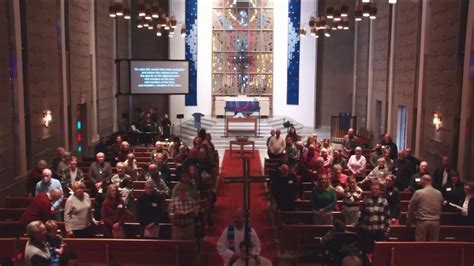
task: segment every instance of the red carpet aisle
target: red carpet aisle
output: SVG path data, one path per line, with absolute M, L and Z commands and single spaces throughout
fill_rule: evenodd
M 211 232 L 207 236 L 208 242 L 204 247 L 202 265 L 223 265 L 222 259 L 218 254 L 216 250 L 216 245 L 221 233 L 227 226 L 233 222 L 233 213 L 235 209 L 243 206 L 242 194 L 243 192 L 241 184 L 224 184 L 221 178 L 218 188 L 218 199 L 213 214 L 214 225 Z M 251 213 L 250 211 L 251 225 L 256 231 L 262 243 L 262 256 L 272 260 L 273 264 L 277 265 L 277 258 L 276 247 L 273 241 L 273 235 L 267 202 L 265 195 L 264 183 L 255 183 L 251 185 Z M 228 149 L 226 149 L 222 165 L 221 177 L 232 176 L 242 176 L 242 163 L 238 154 L 234 153 L 231 159 Z M 250 175 L 261 175 L 261 164 L 258 151 L 255 151 L 255 158 L 250 158 Z

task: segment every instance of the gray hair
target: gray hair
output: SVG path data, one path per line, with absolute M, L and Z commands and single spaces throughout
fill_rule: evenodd
M 34 239 L 37 233 L 40 232 L 40 228 L 43 224 L 44 225 L 41 221 L 33 221 L 29 223 L 26 228 L 26 232 L 27 236 L 31 239 Z

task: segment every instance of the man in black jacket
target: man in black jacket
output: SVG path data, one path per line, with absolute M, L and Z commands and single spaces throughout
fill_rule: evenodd
M 143 227 L 143 236 L 146 238 L 159 238 L 159 223 L 163 216 L 163 200 L 155 190 L 152 182 L 148 180 L 145 184 L 145 192 L 138 200 L 137 205 L 138 217 L 140 225 Z
M 278 209 L 285 211 L 291 211 L 295 209 L 295 201 L 297 197 L 297 189 L 296 178 L 295 174 L 290 172 L 289 166 L 286 164 L 282 164 L 277 170 L 272 178 L 272 195 L 276 200 Z
M 401 191 L 405 190 L 410 184 L 410 179 L 415 172 L 413 170 L 413 166 L 411 162 L 406 158 L 406 154 L 405 151 L 400 151 L 398 154 L 398 159 L 395 160 L 392 167 L 392 172 L 396 177 L 396 179 L 395 186 Z
M 433 187 L 439 190 L 441 190 L 444 185 L 449 181 L 449 174 L 452 168 L 451 169 L 449 158 L 448 156 L 443 156 L 442 159 L 442 164 L 440 167 L 436 168 L 433 174 Z

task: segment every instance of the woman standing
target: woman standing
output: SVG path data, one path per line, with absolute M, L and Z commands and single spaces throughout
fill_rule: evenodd
M 343 198 L 343 211 L 342 211 L 344 218 L 345 224 L 349 225 L 357 223 L 359 218 L 360 214 L 359 206 L 362 195 L 362 188 L 358 187 L 355 178 L 351 176 L 347 181 L 347 186 Z
M 452 170 L 449 174 L 450 177 L 447 183 L 442 187 L 441 191 L 445 202 L 444 203 L 443 211 L 450 212 L 457 212 L 457 209 L 449 205 L 449 203 L 460 205 L 465 198 L 464 185 L 460 180 L 460 176 L 458 170 Z
M 351 156 L 348 162 L 348 167 L 352 174 L 356 179 L 358 181 L 362 181 L 365 176 L 365 171 L 367 162 L 365 157 L 362 154 L 362 148 L 360 147 L 356 147 L 355 150 L 355 154 Z
M 120 195 L 117 185 L 112 184 L 108 186 L 105 200 L 102 205 L 101 214 L 104 225 L 105 231 L 104 233 L 105 237 L 124 238 L 123 225 L 126 213 L 125 208 L 125 204 Z
M 72 187 L 73 191 L 73 195 L 68 198 L 65 205 L 64 214 L 64 219 L 66 232 L 69 237 L 90 237 L 93 235 L 91 225 L 94 222 L 92 217 L 91 210 L 91 201 L 90 197 L 88 193 L 84 192 L 85 186 L 82 181 L 75 181 Z
M 337 198 L 335 190 L 331 187 L 327 176 L 323 175 L 319 179 L 317 187 L 313 188 L 311 198 L 311 204 L 314 215 L 314 223 L 318 225 L 331 225 L 333 222 L 333 210 L 335 206 Z

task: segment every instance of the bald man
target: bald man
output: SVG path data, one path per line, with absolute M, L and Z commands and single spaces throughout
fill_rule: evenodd
M 40 221 L 45 222 L 50 219 L 54 215 L 56 214 L 53 208 L 52 202 L 55 202 L 62 197 L 62 192 L 58 189 L 53 189 L 46 193 L 40 193 L 33 199 L 28 207 L 23 214 L 20 220 L 21 224 L 26 227 L 30 222 L 35 221 Z
M 61 212 L 61 205 L 63 198 L 63 192 L 61 184 L 59 180 L 52 178 L 52 171 L 49 169 L 44 169 L 42 173 L 42 177 L 43 176 L 41 181 L 37 183 L 35 195 L 37 195 L 41 193 L 46 193 L 51 191 L 57 188 L 60 192 L 61 196 L 52 203 L 51 212 L 55 214 L 56 218 L 56 220 L 60 221 L 61 219 L 60 210 Z
M 252 228 L 245 230 L 245 222 L 244 211 L 241 209 L 237 209 L 234 214 L 234 220 L 233 224 L 229 225 L 222 233 L 217 244 L 217 250 L 219 254 L 222 258 L 225 266 L 231 265 L 239 259 L 240 250 L 238 245 L 244 240 L 244 232 L 247 231 L 250 235 L 250 240 L 252 248 L 249 255 L 253 256 L 255 255 L 259 255 L 261 251 L 261 243 L 254 229 Z
M 432 178 L 428 175 L 422 175 L 420 183 L 423 188 L 414 192 L 408 207 L 407 220 L 407 227 L 410 227 L 413 221 L 416 221 L 415 236 L 416 241 L 438 241 L 439 237 L 440 219 L 442 209 L 443 197 L 440 191 L 432 187 Z

